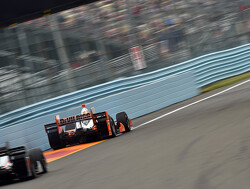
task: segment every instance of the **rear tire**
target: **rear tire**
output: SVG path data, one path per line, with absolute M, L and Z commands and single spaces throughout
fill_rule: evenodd
M 125 112 L 121 112 L 117 114 L 116 115 L 117 124 L 119 127 L 121 122 L 123 124 L 125 128 L 125 132 L 129 132 L 131 131 L 131 127 L 129 119 L 126 113 Z
M 41 161 L 40 162 L 43 170 L 42 173 L 47 173 L 48 172 L 47 167 L 47 163 L 45 158 L 43 154 L 41 152 Z
M 48 133 L 48 137 L 51 148 L 55 150 L 62 148 L 66 147 L 65 146 L 64 142 L 60 139 L 60 135 L 56 132 L 52 132 L 54 133 Z
M 37 163 L 35 161 L 31 160 L 30 159 L 31 172 L 32 176 L 31 174 L 30 179 L 33 179 L 37 177 L 36 169 L 37 165 Z
M 38 166 L 37 161 L 39 161 L 40 157 L 40 155 L 39 150 L 41 149 L 33 149 L 29 151 L 30 164 L 31 172 L 31 176 L 28 178 L 33 179 L 37 177 L 37 170 Z
M 32 177 L 34 178 L 38 175 L 36 175 L 36 170 L 38 169 L 38 165 L 37 162 L 40 162 L 42 170 L 41 173 L 46 173 L 47 171 L 47 163 L 45 158 L 42 152 L 39 148 L 35 148 L 37 149 L 33 149 L 29 151 L 30 162 L 31 164 Z

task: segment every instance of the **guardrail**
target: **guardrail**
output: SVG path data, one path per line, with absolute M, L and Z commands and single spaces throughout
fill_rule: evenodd
M 178 102 L 192 97 L 198 95 L 199 91 L 196 85 L 194 75 L 190 71 L 182 74 L 167 78 L 162 79 L 158 81 L 132 89 L 127 91 L 104 98 L 98 100 L 87 104 L 87 108 L 95 107 L 96 112 L 107 110 L 114 119 L 116 118 L 115 114 L 125 110 L 131 119 L 135 118 L 152 112 Z M 11 147 L 15 147 L 21 145 L 25 145 L 29 149 L 40 147 L 42 150 L 46 150 L 50 148 L 46 132 L 45 133 L 44 125 L 50 123 L 55 122 L 55 114 L 43 116 L 26 122 L 19 123 L 19 124 L 3 128 L 1 130 L 0 146 L 6 141 L 10 142 Z M 79 114 L 81 111 L 81 107 L 71 109 L 60 113 L 60 117 L 67 117 L 71 115 Z
M 201 87 L 216 81 L 239 74 L 246 72 L 250 70 L 250 44 L 249 44 L 227 50 L 209 54 L 175 65 L 148 73 L 113 81 L 78 91 L 47 100 L 4 114 L 0 116 L 0 127 L 4 127 L 31 120 L 42 116 L 59 113 L 67 109 L 79 106 L 79 104 L 86 103 L 118 93 L 162 79 L 176 74 L 180 74 L 192 70 L 198 87 Z

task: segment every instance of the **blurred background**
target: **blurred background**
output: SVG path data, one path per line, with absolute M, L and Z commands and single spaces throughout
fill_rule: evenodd
M 105 0 L 99 2 L 72 9 L 0 30 L 0 114 L 47 99 L 116 79 L 135 75 L 174 65 L 202 55 L 239 46 L 250 42 L 250 0 Z M 131 57 L 130 49 L 134 46 L 141 46 L 147 68 L 135 71 Z

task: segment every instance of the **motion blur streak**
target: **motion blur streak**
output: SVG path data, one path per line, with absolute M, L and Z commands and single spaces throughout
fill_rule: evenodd
M 47 162 L 51 162 L 69 155 L 77 152 L 81 150 L 85 149 L 89 147 L 97 144 L 102 142 L 104 141 L 100 141 L 98 142 L 97 142 L 73 146 L 66 148 L 54 151 L 48 151 L 44 153 L 44 154 L 46 158 Z M 171 114 L 186 108 L 209 99 L 226 92 L 244 84 L 250 81 L 250 80 L 247 80 L 240 83 L 226 89 L 210 96 L 206 97 L 202 99 L 189 104 L 182 107 L 176 109 L 160 116 L 153 119 L 149 121 L 143 123 L 137 126 L 132 128 L 132 130 L 134 130 L 138 128 L 153 122 Z
M 250 80 L 245 80 L 247 81 L 244 81 L 231 87 L 226 89 L 222 91 L 207 97 L 200 100 L 196 101 L 192 103 L 179 108 L 167 113 L 155 118 L 151 120 L 141 124 L 137 126 L 132 128 L 133 130 L 143 126 L 147 124 L 151 123 L 155 121 L 171 114 L 186 108 L 201 102 L 214 97 L 221 94 L 226 92 L 237 87 L 242 85 L 250 81 Z
M 67 189 L 71 188 L 98 189 L 123 189 L 127 188 L 136 189 L 212 189 L 245 189 L 249 188 L 250 182 L 249 178 L 250 170 L 249 164 L 250 154 L 250 131 L 249 127 L 250 119 L 249 115 L 250 99 L 250 81 L 220 95 L 215 96 L 188 108 L 157 120 L 147 126 L 139 128 L 122 136 L 108 140 L 92 147 L 78 152 L 54 162 L 49 163 L 49 170 L 48 174 L 42 175 L 37 179 L 25 182 L 18 182 L 4 186 L 1 188 L 14 189 L 28 189 L 53 188 Z M 158 111 L 133 120 L 135 126 L 141 124 L 179 108 L 224 90 L 225 88 L 209 92 Z
M 88 148 L 104 141 L 103 139 L 103 141 L 93 142 L 85 144 L 78 145 L 76 146 L 72 146 L 65 148 L 57 150 L 53 150 L 44 152 L 44 157 L 45 155 L 46 160 L 48 163 L 62 158 L 66 156 L 70 155 L 84 149 Z
M 0 30 L 0 78 L 1 82 L 0 89 L 1 96 L 0 103 L 0 114 L 2 114 L 48 99 L 117 79 L 147 73 L 193 59 L 200 56 L 244 45 L 250 43 L 250 0 L 222 0 L 218 1 L 212 0 L 102 0 L 92 4 L 61 12 Z M 141 69 L 145 66 L 137 66 L 138 61 L 133 58 L 136 54 L 144 58 L 147 68 Z M 6 9 L 3 5 L 0 8 Z M 41 1 L 43 5 L 46 1 Z

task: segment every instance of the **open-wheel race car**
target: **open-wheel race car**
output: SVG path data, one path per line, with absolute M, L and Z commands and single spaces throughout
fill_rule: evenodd
M 9 148 L 8 142 L 7 144 L 6 142 L 6 146 L 0 148 L 0 181 L 3 182 L 8 182 L 12 180 L 13 179 L 21 179 L 21 180 L 25 179 L 34 178 L 36 177 L 38 173 L 46 173 L 47 171 L 47 164 L 42 152 L 39 148 L 28 150 L 23 146 L 18 147 L 14 148 Z
M 81 144 L 87 142 L 89 138 L 103 139 L 110 137 L 115 137 L 123 133 L 131 131 L 132 124 L 131 119 L 130 120 L 125 112 L 121 112 L 116 114 L 116 123 L 114 120 L 108 113 L 107 111 L 98 113 L 95 113 L 94 107 L 93 109 L 92 107 L 90 113 L 87 109 L 83 103 L 82 107 L 83 107 L 81 114 L 60 119 L 60 118 L 57 114 L 55 123 L 47 124 L 45 126 L 45 130 L 48 136 L 49 141 L 51 148 L 55 150 L 66 147 L 66 145 Z

